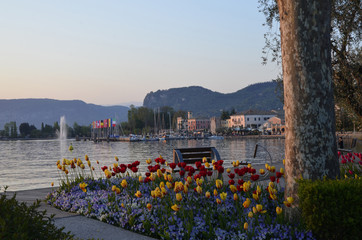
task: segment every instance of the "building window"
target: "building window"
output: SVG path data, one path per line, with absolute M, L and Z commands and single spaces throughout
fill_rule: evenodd
M 256 121 L 256 118 L 254 118 L 254 121 Z
M 247 118 L 247 121 L 249 121 L 249 118 Z
M 258 119 L 260 122 L 260 117 Z

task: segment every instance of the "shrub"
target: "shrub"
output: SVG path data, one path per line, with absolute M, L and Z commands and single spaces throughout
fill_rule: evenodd
M 24 203 L 19 203 L 16 199 L 16 194 L 11 198 L 7 198 L 5 188 L 5 193 L 1 194 L 0 203 L 0 239 L 69 239 L 73 239 L 71 234 L 62 232 L 64 228 L 58 229 L 56 227 L 52 222 L 54 216 L 48 217 L 45 215 L 46 211 L 40 212 L 36 211 L 40 204 L 40 201 L 34 202 L 32 205 L 28 206 Z
M 359 178 L 355 179 L 350 178 L 342 180 L 319 180 L 315 181 L 307 180 L 298 180 L 299 187 L 298 192 L 300 199 L 300 207 L 302 211 L 302 218 L 307 227 L 320 239 L 360 239 L 362 232 L 360 225 L 362 221 L 362 180 Z

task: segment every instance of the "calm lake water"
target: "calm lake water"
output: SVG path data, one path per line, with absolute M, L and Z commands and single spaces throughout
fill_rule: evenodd
M 232 161 L 240 160 L 250 162 L 254 164 L 263 164 L 271 160 L 268 154 L 261 146 L 258 150 L 257 157 L 253 159 L 255 144 L 257 143 L 268 150 L 274 162 L 281 162 L 284 157 L 284 139 L 235 139 L 213 140 L 178 140 L 163 142 L 107 142 L 95 143 L 88 141 L 78 141 L 70 140 L 38 140 L 0 141 L 0 184 L 2 192 L 4 186 L 9 186 L 8 191 L 15 191 L 50 187 L 51 182 L 58 183 L 58 171 L 56 165 L 57 160 L 64 158 L 72 159 L 77 158 L 84 160 L 84 157 L 87 153 L 93 165 L 97 168 L 96 160 L 100 161 L 100 166 L 109 165 L 115 162 L 114 158 L 116 155 L 121 163 L 129 163 L 137 160 L 141 162 L 140 167 L 140 171 L 145 171 L 146 167 L 145 160 L 149 158 L 154 159 L 161 155 L 169 162 L 172 162 L 172 150 L 175 148 L 209 146 L 215 147 L 218 151 L 221 157 L 225 162 L 224 167 L 230 167 Z M 71 152 L 67 149 L 71 143 L 75 149 Z

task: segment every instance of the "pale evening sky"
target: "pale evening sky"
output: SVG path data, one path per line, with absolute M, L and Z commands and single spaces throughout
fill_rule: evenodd
M 191 86 L 200 86 L 223 93 L 232 93 L 253 83 L 269 81 L 276 78 L 281 67 L 269 62 L 266 66 L 261 65 L 264 42 L 263 34 L 268 30 L 262 26 L 265 17 L 257 9 L 257 0 L 127 0 L 101 1 L 81 0 L 73 1 L 45 0 L 21 1 L 16 0 L 8 1 L 0 1 L 0 99 L 29 98 L 49 98 L 63 100 L 77 99 L 100 105 L 114 105 L 127 102 L 142 102 L 148 92 L 163 89 Z

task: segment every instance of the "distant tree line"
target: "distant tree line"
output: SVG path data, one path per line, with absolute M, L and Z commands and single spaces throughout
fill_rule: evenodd
M 5 124 L 3 130 L 0 130 L 0 138 L 8 138 L 12 139 L 19 138 L 38 138 L 42 139 L 57 138 L 60 130 L 59 122 L 54 122 L 53 126 L 46 124 L 42 123 L 40 129 L 38 129 L 33 125 L 28 124 L 27 122 L 19 124 L 19 130 L 15 121 L 10 122 Z M 86 137 L 90 137 L 91 131 L 91 126 L 81 126 L 74 122 L 73 127 L 67 126 L 67 136 L 71 138 L 78 136 Z

